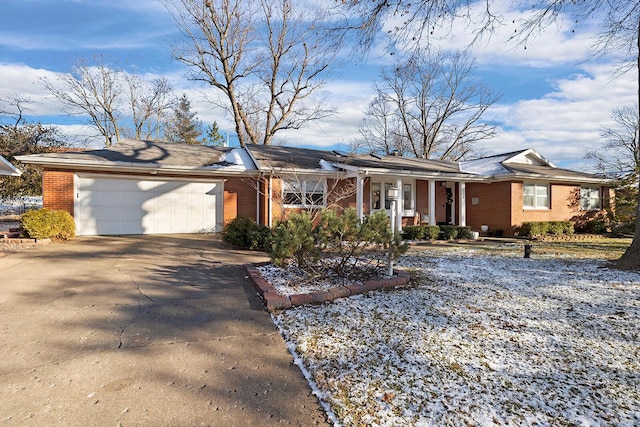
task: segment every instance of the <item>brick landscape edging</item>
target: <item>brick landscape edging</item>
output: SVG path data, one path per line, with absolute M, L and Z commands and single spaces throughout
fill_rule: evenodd
M 332 301 L 338 299 L 381 289 L 393 289 L 399 287 L 406 286 L 409 282 L 409 273 L 403 270 L 393 269 L 394 276 L 390 278 L 366 281 L 361 284 L 334 287 L 324 291 L 315 291 L 307 293 L 296 294 L 288 296 L 279 295 L 274 286 L 265 279 L 259 272 L 257 267 L 269 264 L 268 262 L 256 264 L 245 264 L 244 269 L 251 282 L 256 290 L 260 295 L 267 311 L 272 312 L 281 310 L 285 310 L 292 307 L 309 304 L 319 304 Z

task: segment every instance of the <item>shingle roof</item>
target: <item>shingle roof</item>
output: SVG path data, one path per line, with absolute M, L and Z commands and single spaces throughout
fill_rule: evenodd
M 29 157 L 67 160 L 106 163 L 146 164 L 155 165 L 192 167 L 203 167 L 215 165 L 224 160 L 224 155 L 229 152 L 232 148 L 196 145 L 178 144 L 133 140 L 125 139 L 110 148 L 73 152 L 50 153 L 35 155 Z
M 558 179 L 579 180 L 583 179 L 590 180 L 603 180 L 603 176 L 595 174 L 591 174 L 554 167 L 538 165 L 510 163 L 504 165 L 509 171 L 513 175 L 517 177 L 526 176 L 530 177 L 535 176 L 546 179 Z
M 483 180 L 526 179 L 563 180 L 574 182 L 587 182 L 604 181 L 600 176 L 555 167 L 532 149 L 516 151 L 469 161 L 459 162 L 391 156 L 374 156 L 366 154 L 348 154 L 297 147 L 254 145 L 247 146 L 246 150 L 239 148 L 217 147 L 130 140 L 123 140 L 111 148 L 78 152 L 64 152 L 22 156 L 18 159 L 30 163 L 54 166 L 61 165 L 89 169 L 93 167 L 104 169 L 170 169 L 180 173 L 191 171 L 204 174 L 214 170 L 236 173 L 254 173 L 256 168 L 264 172 L 284 172 L 288 171 L 312 174 L 334 173 L 342 169 L 352 169 L 382 175 L 387 174 L 446 179 Z
M 257 163 L 258 170 L 275 171 L 290 169 L 322 170 L 324 162 L 331 163 L 337 162 L 342 157 L 332 152 L 297 147 L 262 145 L 246 145 L 247 150 L 251 152 L 252 156 Z

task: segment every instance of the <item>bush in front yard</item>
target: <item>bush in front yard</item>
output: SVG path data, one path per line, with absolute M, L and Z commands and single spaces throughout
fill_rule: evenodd
M 339 216 L 331 209 L 322 210 L 319 221 L 315 227 L 308 211 L 292 214 L 285 220 L 275 225 L 272 235 L 273 239 L 269 253 L 275 265 L 282 266 L 292 263 L 310 276 L 325 276 L 330 273 L 344 278 L 353 275 L 360 275 L 395 260 L 408 249 L 408 245 L 401 243 L 399 235 L 392 236 L 389 226 L 389 219 L 384 211 L 376 212 L 361 222 L 354 209 L 347 209 Z
M 68 212 L 60 210 L 51 210 L 44 208 L 43 209 L 33 210 L 27 212 L 22 215 L 21 222 L 21 229 L 27 237 L 35 239 L 42 239 L 65 240 L 69 239 L 75 236 L 75 224 L 73 218 Z
M 459 231 L 457 226 L 451 225 L 441 225 L 440 228 L 442 240 L 453 240 L 457 238 L 458 237 L 458 233 Z
M 233 246 L 255 250 L 262 250 L 268 248 L 270 243 L 271 233 L 270 229 L 263 225 L 258 225 L 253 219 L 243 216 L 238 216 L 227 224 L 222 234 L 223 241 Z
M 535 221 L 533 222 L 524 222 L 518 231 L 518 235 L 520 236 L 532 238 L 543 236 L 549 234 L 553 235 L 572 234 L 574 233 L 574 225 L 569 221 Z

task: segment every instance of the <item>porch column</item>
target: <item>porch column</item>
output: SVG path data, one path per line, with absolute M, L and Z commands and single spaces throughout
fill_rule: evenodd
M 428 205 L 429 225 L 436 225 L 436 216 L 435 212 L 436 204 L 436 184 L 435 180 L 429 180 L 429 198 Z
M 356 212 L 360 222 L 362 222 L 363 218 L 363 181 L 362 177 L 359 172 L 356 177 Z
M 398 199 L 396 203 L 396 229 L 398 233 L 402 232 L 402 214 L 404 210 L 404 192 L 402 180 L 401 178 L 397 178 L 396 181 L 395 186 L 398 190 L 399 195 Z
M 269 174 L 268 189 L 268 218 L 267 223 L 269 228 L 273 228 L 273 176 Z
M 466 182 L 460 182 L 459 185 L 459 226 L 466 226 Z

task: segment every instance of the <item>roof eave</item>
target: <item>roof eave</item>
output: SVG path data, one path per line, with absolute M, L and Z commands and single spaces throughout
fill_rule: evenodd
M 18 156 L 17 159 L 25 163 L 55 169 L 71 169 L 86 172 L 86 171 L 135 172 L 139 173 L 143 172 L 153 175 L 160 173 L 169 173 L 179 175 L 209 175 L 214 174 L 237 175 L 256 175 L 258 171 L 254 169 L 234 169 L 227 167 L 216 168 L 212 167 L 187 167 L 162 165 L 155 163 L 138 164 L 123 162 L 113 162 L 81 161 L 66 159 L 58 159 L 57 161 L 50 158 L 42 158 L 27 156 Z

